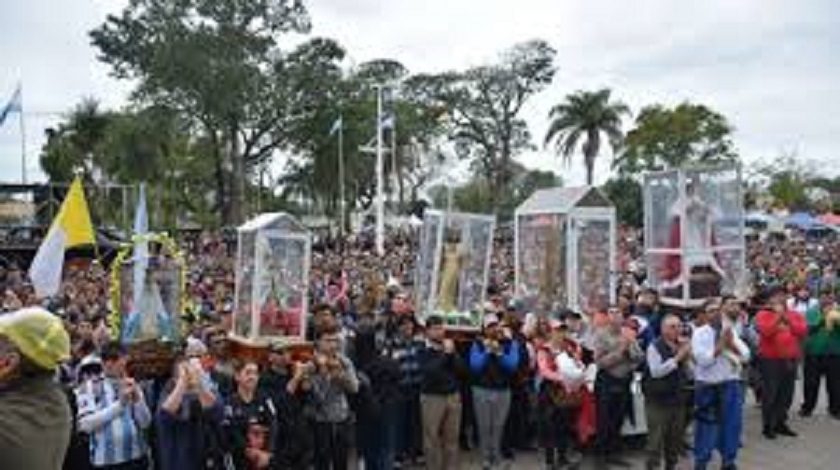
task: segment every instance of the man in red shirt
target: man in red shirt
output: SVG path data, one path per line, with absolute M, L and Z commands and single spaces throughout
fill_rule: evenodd
M 768 306 L 757 314 L 755 321 L 759 336 L 759 352 L 763 391 L 762 407 L 763 433 L 767 439 L 775 439 L 777 434 L 792 437 L 798 435 L 787 426 L 787 415 L 793 399 L 797 368 L 801 355 L 801 343 L 807 332 L 807 325 L 803 316 L 787 309 L 783 290 L 779 289 L 771 293 Z

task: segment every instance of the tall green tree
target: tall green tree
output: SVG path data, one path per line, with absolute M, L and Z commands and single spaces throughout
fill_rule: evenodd
M 703 105 L 685 102 L 673 108 L 660 105 L 645 106 L 636 118 L 634 128 L 627 133 L 622 153 L 614 160 L 614 167 L 624 174 L 634 175 L 646 171 L 654 171 L 671 168 L 725 164 L 739 162 L 739 157 L 731 139 L 733 128 L 724 116 Z
M 63 183 L 71 181 L 75 175 L 80 174 L 86 182 L 94 183 L 94 175 L 101 174 L 106 164 L 107 153 L 103 151 L 109 127 L 118 118 L 114 113 L 101 110 L 98 101 L 91 98 L 86 98 L 71 111 L 66 121 L 46 129 L 46 142 L 40 156 L 40 166 L 52 182 Z
M 786 154 L 778 157 L 767 163 L 757 165 L 757 172 L 767 180 L 767 191 L 773 199 L 774 205 L 791 210 L 809 210 L 809 200 L 807 192 L 814 175 L 802 161 L 795 154 Z
M 227 223 L 237 223 L 243 219 L 246 181 L 255 166 L 271 156 L 283 143 L 286 137 L 282 132 L 288 120 L 298 116 L 290 106 L 299 95 L 289 88 L 278 40 L 281 34 L 292 31 L 303 32 L 309 30 L 309 16 L 300 0 L 233 1 L 227 0 L 182 0 L 165 2 L 156 0 L 134 0 L 118 15 L 109 15 L 106 22 L 91 32 L 92 42 L 99 51 L 99 59 L 109 65 L 117 78 L 136 80 L 138 84 L 134 97 L 137 102 L 164 105 L 180 111 L 209 138 L 216 165 L 216 182 L 220 188 L 217 201 Z
M 555 187 L 563 185 L 562 178 L 553 172 L 534 169 L 529 169 L 518 163 L 513 164 L 513 191 L 497 197 L 495 207 L 491 195 L 495 190 L 491 182 L 486 180 L 482 175 L 478 174 L 463 184 L 452 188 L 452 201 L 453 209 L 466 212 L 479 213 L 487 213 L 496 211 L 502 219 L 508 219 L 514 215 L 515 209 L 538 190 Z M 430 191 L 436 207 L 444 208 L 448 205 L 449 189 L 444 186 L 437 186 Z
M 455 144 L 460 157 L 469 159 L 474 170 L 493 185 L 494 190 L 489 193 L 490 202 L 494 207 L 499 196 L 510 190 L 513 174 L 513 164 L 517 155 L 533 146 L 527 123 L 521 116 L 521 111 L 530 98 L 550 85 L 556 73 L 555 58 L 557 53 L 546 41 L 534 40 L 515 45 L 503 53 L 497 63 L 471 68 L 464 71 L 452 71 L 439 74 L 420 74 L 406 79 L 406 89 L 412 100 L 423 103 L 425 108 L 446 116 L 449 136 Z
M 332 78 L 332 93 L 322 94 L 313 102 L 311 116 L 297 121 L 300 126 L 289 131 L 289 144 L 300 158 L 288 163 L 287 173 L 279 180 L 287 197 L 299 197 L 309 199 L 315 212 L 335 215 L 340 207 L 340 182 L 338 178 L 338 136 L 327 133 L 340 115 L 343 123 L 343 147 L 348 203 L 351 208 L 367 209 L 373 202 L 376 189 L 376 154 L 369 151 L 376 136 L 376 93 L 373 85 L 386 84 L 390 87 L 384 105 L 385 111 L 395 117 L 395 127 L 382 132 L 385 155 L 383 168 L 386 176 L 386 192 L 392 195 L 395 210 L 402 211 L 407 205 L 406 196 L 409 188 L 413 191 L 423 178 L 418 158 L 440 134 L 442 128 L 435 114 L 428 111 L 422 103 L 409 100 L 403 92 L 403 78 L 408 72 L 401 63 L 393 59 L 377 59 L 360 65 L 347 73 Z
M 631 113 L 624 103 L 611 99 L 611 92 L 608 88 L 594 92 L 579 91 L 566 97 L 564 102 L 553 107 L 549 113 L 550 123 L 545 139 L 545 145 L 554 143 L 556 152 L 569 164 L 580 143 L 585 169 L 587 185 L 592 185 L 593 181 L 595 161 L 601 150 L 602 136 L 606 135 L 614 154 L 620 146 L 624 137 L 622 126 L 622 117 Z
M 616 207 L 617 218 L 619 222 L 634 227 L 642 227 L 643 223 L 643 211 L 642 188 L 641 184 L 634 178 L 624 175 L 611 178 L 601 187 L 604 193 Z

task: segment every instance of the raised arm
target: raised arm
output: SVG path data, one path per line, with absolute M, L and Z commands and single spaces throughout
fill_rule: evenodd
M 537 361 L 539 374 L 543 379 L 555 382 L 561 382 L 561 378 L 558 370 L 556 370 L 554 357 L 547 349 L 540 349 L 537 353 Z
M 471 347 L 470 354 L 470 368 L 473 373 L 479 373 L 483 370 L 486 365 L 488 358 L 488 353 L 484 347 L 480 345 L 478 341 L 474 341 Z

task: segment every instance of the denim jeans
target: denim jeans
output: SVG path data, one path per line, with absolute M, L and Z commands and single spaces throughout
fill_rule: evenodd
M 479 432 L 479 441 L 482 458 L 485 464 L 497 464 L 501 459 L 501 443 L 503 431 L 507 418 L 511 400 L 511 394 L 510 389 L 490 389 L 479 387 L 473 387 L 473 393 L 474 409 Z
M 727 465 L 735 463 L 741 441 L 743 402 L 742 385 L 740 381 L 733 380 L 717 384 L 696 384 L 695 395 L 695 423 L 694 448 L 695 468 L 700 469 L 705 469 L 712 457 L 712 453 L 716 448 L 721 455 L 722 464 Z

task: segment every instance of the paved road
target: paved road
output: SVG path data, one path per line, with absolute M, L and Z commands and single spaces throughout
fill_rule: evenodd
M 792 428 L 801 435 L 796 438 L 784 438 L 780 437 L 773 441 L 768 441 L 761 436 L 761 425 L 760 410 L 751 399 L 745 410 L 745 432 L 744 447 L 739 457 L 739 469 L 746 470 L 828 470 L 840 469 L 840 420 L 830 419 L 825 410 L 826 397 L 822 396 L 818 409 L 812 418 L 801 418 L 794 413 L 790 422 Z M 541 469 L 539 456 L 535 453 L 521 454 L 506 469 Z M 644 469 L 643 460 L 637 452 L 632 457 L 633 469 Z M 470 455 L 469 461 L 463 465 L 465 469 L 479 468 L 474 455 Z M 691 460 L 684 460 L 678 468 L 687 470 L 692 468 Z M 800 397 L 798 389 L 794 409 L 798 409 Z M 584 461 L 582 469 L 592 468 L 590 462 Z M 719 461 L 714 461 L 712 468 L 719 469 Z M 797 382 L 797 388 L 801 387 L 801 382 Z

